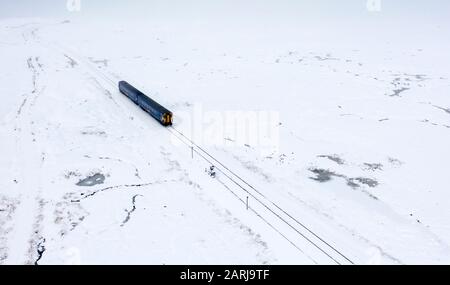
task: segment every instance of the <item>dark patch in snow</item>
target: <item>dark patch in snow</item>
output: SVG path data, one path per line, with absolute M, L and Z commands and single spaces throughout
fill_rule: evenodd
M 146 187 L 146 186 L 162 184 L 172 182 L 178 182 L 181 180 L 179 179 L 175 179 L 169 180 L 163 179 L 165 180 L 157 180 L 152 182 L 136 184 L 127 184 L 112 186 L 100 189 L 85 193 L 80 193 L 77 198 L 75 195 L 71 195 L 71 202 L 73 203 L 77 203 L 81 202 L 82 199 L 86 199 L 94 196 L 97 194 L 105 191 L 118 189 L 123 188 L 133 188 Z
M 354 189 L 359 189 L 361 186 L 361 184 L 366 185 L 372 188 L 376 187 L 380 183 L 374 179 L 363 177 L 359 177 L 353 178 L 328 170 L 329 169 L 310 168 L 309 170 L 317 176 L 315 177 L 310 177 L 310 179 L 323 183 L 330 181 L 334 177 L 341 178 L 345 180 L 348 186 Z M 360 190 L 372 198 L 378 200 L 378 198 L 372 194 L 364 190 Z
M 434 105 L 432 105 L 432 106 L 445 112 L 448 114 L 450 114 L 450 108 L 446 108 Z
M 396 73 L 398 74 L 391 74 L 396 77 L 392 80 L 390 84 L 394 86 L 394 88 L 393 93 L 388 96 L 393 97 L 401 97 L 400 94 L 411 89 L 413 87 L 423 87 L 424 85 L 420 83 L 422 82 L 429 79 L 423 74 L 402 74 Z
M 317 177 L 309 177 L 312 179 L 321 183 L 326 182 L 331 180 L 333 176 L 337 176 L 339 177 L 336 173 L 328 170 L 322 169 L 316 169 L 310 169 L 310 171 L 317 175 L 315 176 Z
M 410 90 L 410 88 L 404 87 L 401 88 L 393 90 L 393 94 L 388 95 L 391 97 L 401 97 L 400 94 L 406 91 Z
M 125 211 L 127 214 L 127 215 L 123 222 L 122 221 L 121 227 L 122 227 L 127 223 L 128 223 L 130 219 L 132 214 L 136 211 L 136 201 L 137 197 L 144 197 L 141 195 L 134 195 L 132 198 L 132 205 L 131 209 L 125 209 Z
M 337 164 L 341 165 L 345 164 L 345 161 L 337 155 L 335 154 L 331 155 L 320 155 L 317 157 L 322 158 L 326 158 L 337 163 Z
M 378 181 L 374 180 L 374 179 L 362 177 L 357 177 L 359 178 L 349 178 L 348 181 L 353 185 L 358 185 L 354 187 L 359 187 L 359 185 L 353 182 L 355 182 L 356 181 L 362 184 L 364 184 L 372 188 L 378 186 Z
M 392 157 L 388 157 L 388 162 L 393 165 L 396 166 L 400 166 L 404 163 L 398 159 Z
M 71 68 L 73 68 L 78 65 L 77 61 L 76 61 L 72 58 L 69 56 L 65 54 L 63 55 L 68 59 L 68 63 Z
M 46 250 L 45 245 L 45 238 L 41 238 L 37 246 L 37 258 L 34 263 L 34 265 L 39 265 L 38 263 L 42 258 L 43 255 Z
M 380 163 L 364 163 L 363 165 L 363 169 L 366 170 L 376 171 L 377 170 L 383 170 L 383 165 Z
M 104 175 L 100 173 L 96 173 L 96 174 L 90 176 L 86 178 L 81 180 L 76 184 L 77 186 L 86 187 L 91 187 L 99 184 L 103 184 L 105 180 L 105 176 Z

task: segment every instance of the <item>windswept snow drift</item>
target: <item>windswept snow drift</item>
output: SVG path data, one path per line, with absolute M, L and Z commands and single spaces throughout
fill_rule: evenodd
M 297 19 L 288 7 L 274 7 L 273 17 L 267 5 L 252 17 L 240 10 L 231 19 L 231 13 L 207 6 L 200 14 L 196 9 L 164 16 L 156 12 L 148 19 L 128 17 L 94 19 L 90 16 L 58 19 L 2 19 L 0 27 L 0 148 L 0 264 L 205 264 L 334 264 L 333 257 L 341 263 L 438 264 L 450 262 L 449 194 L 447 176 L 450 157 L 450 106 L 449 41 L 442 36 L 448 32 L 448 24 L 424 25 L 375 18 L 363 19 L 358 27 L 349 22 Z M 230 133 L 224 132 L 220 143 L 210 144 L 201 130 L 211 127 L 209 120 L 199 121 L 200 136 L 184 118 L 177 121 L 177 114 L 198 114 L 199 109 L 223 115 L 228 111 L 277 111 L 278 151 L 266 153 L 257 144 L 241 143 Z M 174 112 L 174 126 L 259 192 L 267 209 L 229 179 L 224 168 L 214 162 L 219 169 L 211 173 L 211 164 L 184 144 L 177 142 L 176 133 L 161 126 L 117 91 L 116 83 L 121 79 L 130 81 Z

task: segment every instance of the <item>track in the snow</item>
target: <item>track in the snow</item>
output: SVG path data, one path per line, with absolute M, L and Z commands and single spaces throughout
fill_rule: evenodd
M 301 222 L 290 214 L 276 203 L 272 201 L 244 179 L 233 171 L 228 167 L 181 132 L 171 125 L 168 129 L 171 133 L 209 164 L 212 165 L 233 184 L 237 186 L 239 190 L 244 192 L 244 197 L 238 195 L 234 192 L 231 192 L 245 204 L 247 203 L 244 199 L 246 195 L 252 197 L 259 205 L 259 207 L 248 207 L 255 213 L 279 233 L 293 245 L 300 250 L 315 262 L 317 261 L 309 255 L 305 250 L 301 250 L 297 243 L 293 241 L 297 238 L 303 239 L 326 257 L 338 265 L 347 264 L 355 264 L 352 260 Z M 277 220 L 286 225 L 284 234 L 274 227 L 268 220 L 269 217 L 263 217 L 262 212 L 272 216 L 272 220 Z M 292 233 L 285 233 L 289 231 Z M 228 190 L 232 191 L 229 187 Z

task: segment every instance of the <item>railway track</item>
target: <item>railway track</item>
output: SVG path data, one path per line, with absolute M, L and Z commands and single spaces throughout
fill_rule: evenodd
M 272 201 L 238 174 L 224 164 L 207 151 L 174 127 L 170 125 L 167 129 L 184 144 L 203 160 L 215 168 L 228 183 L 224 185 L 230 192 L 260 218 L 277 232 L 292 245 L 310 258 L 314 262 L 318 264 L 326 264 L 351 265 L 355 264 L 352 260 L 333 245 L 322 238 L 299 220 L 290 214 L 279 205 Z M 251 199 L 252 203 L 248 204 L 248 199 Z
M 348 256 L 342 252 L 331 242 L 326 240 L 284 209 L 279 205 L 271 200 L 255 187 L 249 183 L 239 174 L 228 167 L 213 155 L 197 144 L 191 139 L 173 126 L 168 126 L 166 129 L 206 163 L 214 167 L 216 171 L 220 173 L 220 182 L 225 189 L 230 192 L 253 213 L 288 242 L 297 250 L 308 257 L 312 261 L 317 264 L 352 265 L 356 263 Z M 58 45 L 52 47 L 61 51 L 61 53 L 69 55 L 101 79 L 111 87 L 111 92 L 117 92 L 117 80 L 113 79 L 102 70 L 99 69 L 82 56 L 71 50 Z M 249 199 L 252 202 L 248 204 Z

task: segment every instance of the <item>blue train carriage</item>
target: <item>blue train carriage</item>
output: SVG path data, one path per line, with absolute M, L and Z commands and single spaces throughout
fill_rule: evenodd
M 125 81 L 119 81 L 119 88 L 120 92 L 126 96 L 150 115 L 161 124 L 164 126 L 168 126 L 172 125 L 173 118 L 173 114 L 168 110 L 150 98 L 127 82 Z

